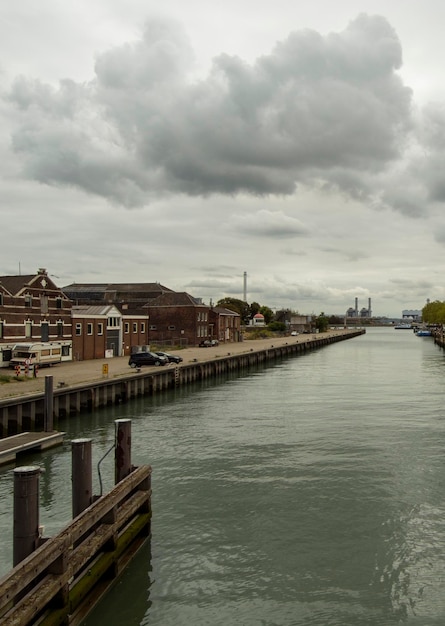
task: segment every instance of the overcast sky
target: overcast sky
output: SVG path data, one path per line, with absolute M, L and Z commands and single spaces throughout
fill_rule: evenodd
M 302 313 L 344 313 L 358 297 L 359 310 L 371 300 L 373 315 L 400 316 L 403 309 L 421 309 L 427 300 L 445 300 L 445 84 L 444 1 L 440 0 L 350 0 L 298 2 L 291 0 L 258 3 L 251 0 L 230 0 L 217 4 L 202 0 L 163 0 L 162 7 L 137 0 L 77 0 L 73 2 L 25 0 L 1 4 L 0 73 L 1 242 L 0 275 L 33 273 L 44 266 L 60 287 L 75 282 L 156 282 L 213 302 L 225 296 L 243 298 L 243 274 L 247 271 L 247 299 L 274 308 L 291 308 Z

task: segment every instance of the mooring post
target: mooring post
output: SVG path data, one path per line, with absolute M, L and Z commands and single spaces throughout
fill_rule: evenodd
M 36 466 L 22 466 L 14 469 L 14 512 L 13 535 L 13 565 L 14 567 L 33 552 L 38 547 L 39 531 L 39 485 L 40 467 Z
M 76 439 L 71 441 L 72 449 L 72 514 L 74 519 L 92 503 L 92 439 Z
M 47 432 L 53 431 L 53 376 L 46 375 L 45 378 L 45 385 L 44 408 L 44 431 Z
M 132 468 L 131 463 L 131 419 L 123 419 L 115 421 L 115 485 L 128 475 L 130 474 Z

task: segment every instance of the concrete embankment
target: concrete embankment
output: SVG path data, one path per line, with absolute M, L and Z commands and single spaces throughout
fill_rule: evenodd
M 180 352 L 184 360 L 179 366 L 154 367 L 130 370 L 127 357 L 123 357 L 97 361 L 66 363 L 39 373 L 39 379 L 5 385 L 1 389 L 3 397 L 0 401 L 0 438 L 25 431 L 42 430 L 45 411 L 45 395 L 43 389 L 45 375 L 52 375 L 54 384 L 53 404 L 54 418 L 59 419 L 108 405 L 125 402 L 135 397 L 154 394 L 172 388 L 232 372 L 241 371 L 289 356 L 294 356 L 363 334 L 364 329 L 331 331 L 327 333 L 241 342 L 237 344 L 227 344 L 212 348 L 189 348 Z M 5 397 L 5 387 L 11 393 L 10 386 L 20 387 L 21 395 Z

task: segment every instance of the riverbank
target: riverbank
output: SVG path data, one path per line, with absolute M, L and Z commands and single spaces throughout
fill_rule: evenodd
M 50 368 L 40 369 L 38 377 L 0 384 L 0 399 L 20 397 L 30 394 L 44 393 L 45 387 L 45 376 L 49 375 L 53 376 L 53 384 L 54 388 L 108 380 L 130 375 L 133 371 L 128 364 L 128 356 L 105 359 L 98 359 L 86 361 L 65 362 Z M 247 340 L 243 342 L 226 344 L 208 348 L 191 347 L 171 352 L 182 356 L 183 360 L 179 367 L 198 362 L 205 362 L 228 356 L 260 351 L 274 347 L 303 343 L 320 337 L 327 338 L 345 335 L 354 335 L 358 331 L 352 330 L 332 330 L 321 335 L 315 334 L 303 334 L 296 337 L 289 336 L 254 340 Z M 157 371 L 161 368 L 153 367 L 144 367 L 143 371 Z M 11 375 L 13 370 L 3 370 L 6 374 Z M 108 373 L 104 373 L 104 366 L 107 366 Z M 161 370 L 177 366 L 169 365 Z

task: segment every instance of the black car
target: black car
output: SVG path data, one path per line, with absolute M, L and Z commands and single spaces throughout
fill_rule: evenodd
M 145 365 L 159 366 L 163 366 L 167 364 L 168 360 L 165 356 L 161 356 L 155 353 L 147 351 L 132 353 L 130 356 L 128 364 L 133 368 L 139 367 Z
M 169 354 L 170 353 L 160 352 L 156 352 L 155 355 L 166 357 L 169 363 L 174 363 L 178 364 L 184 360 L 181 356 Z

